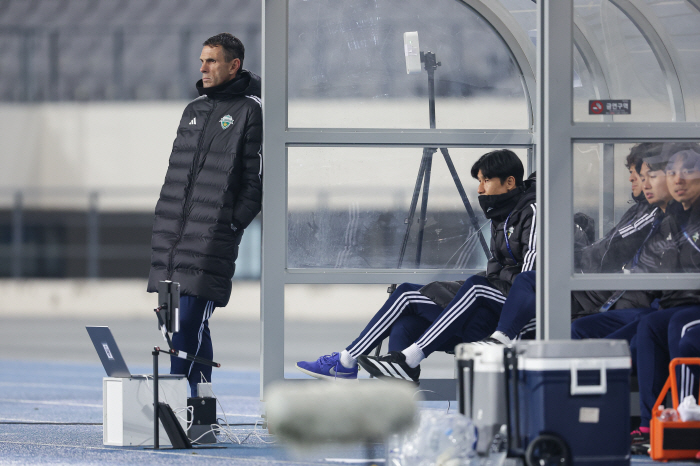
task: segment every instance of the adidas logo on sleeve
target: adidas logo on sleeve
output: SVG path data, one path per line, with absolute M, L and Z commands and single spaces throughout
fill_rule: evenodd
M 196 117 L 192 119 L 189 123 L 189 125 L 196 125 Z

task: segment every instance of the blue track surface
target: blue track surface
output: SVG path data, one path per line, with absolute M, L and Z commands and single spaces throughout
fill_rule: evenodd
M 251 465 L 264 464 L 324 464 L 323 458 L 362 458 L 366 451 L 359 448 L 327 449 L 301 454 L 288 451 L 263 429 L 252 425 L 231 427 L 233 432 L 243 442 L 240 446 L 234 443 L 221 444 L 227 448 L 190 451 L 155 451 L 134 447 L 112 447 L 102 445 L 102 379 L 105 373 L 100 365 L 65 363 L 24 362 L 0 360 L 0 460 L 0 464 L 149 464 L 216 464 L 220 462 Z M 259 373 L 248 371 L 217 371 L 214 388 L 230 424 L 254 424 L 261 420 L 262 405 L 259 400 Z M 149 367 L 134 367 L 132 373 L 149 373 Z M 378 446 L 375 453 L 383 457 L 383 448 Z M 220 407 L 217 414 L 222 417 Z
M 367 451 L 358 447 L 330 447 L 301 454 L 286 449 L 275 442 L 275 438 L 259 427 L 249 426 L 233 427 L 234 431 L 243 444 L 226 443 L 222 449 L 201 449 L 196 451 L 170 450 L 153 451 L 135 447 L 111 447 L 102 445 L 102 379 L 105 373 L 100 365 L 52 362 L 27 362 L 0 360 L 0 460 L 0 464 L 131 464 L 135 463 L 176 465 L 181 464 L 216 464 L 220 463 L 253 465 L 262 464 L 339 464 L 325 458 L 364 458 Z M 261 419 L 262 406 L 259 400 L 259 373 L 250 371 L 216 371 L 214 387 L 230 424 L 254 424 Z M 655 464 L 647 458 L 633 457 L 633 464 Z M 376 459 L 384 456 L 383 446 L 377 445 L 372 454 Z M 131 368 L 134 373 L 149 373 L 148 367 Z

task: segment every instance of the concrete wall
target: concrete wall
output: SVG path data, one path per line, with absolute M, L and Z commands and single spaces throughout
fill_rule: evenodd
M 185 102 L 141 102 L 113 103 L 60 103 L 29 105 L 3 104 L 0 108 L 0 136 L 3 143 L 0 152 L 0 185 L 4 188 L 17 188 L 64 189 L 66 194 L 52 194 L 45 196 L 31 196 L 26 199 L 28 204 L 47 206 L 53 205 L 83 207 L 86 202 L 83 196 L 67 194 L 67 189 L 77 192 L 101 188 L 119 190 L 118 201 L 109 199 L 109 192 L 101 207 L 116 203 L 126 210 L 152 210 L 164 177 L 170 150 Z
M 0 280 L 0 319 L 13 317 L 82 318 L 87 324 L 98 325 L 108 319 L 154 318 L 153 309 L 157 304 L 157 295 L 146 293 L 146 280 Z M 387 298 L 386 285 L 293 285 L 286 288 L 285 316 L 288 321 L 322 321 L 345 322 L 367 321 Z M 216 320 L 258 321 L 260 317 L 260 287 L 257 281 L 234 282 L 231 300 L 226 307 L 215 311 Z
M 0 104 L 0 208 L 10 206 L 13 189 L 34 189 L 25 196 L 27 206 L 86 209 L 88 191 L 100 188 L 99 208 L 105 210 L 152 211 L 164 178 L 170 152 L 185 101 L 122 102 L 15 104 Z M 351 201 L 359 201 L 373 208 L 394 208 L 399 195 L 408 204 L 420 161 L 421 149 L 349 148 L 331 148 L 309 149 L 299 148 L 290 153 L 290 207 L 306 209 L 330 201 L 332 206 L 344 208 Z M 343 119 L 334 123 L 348 127 L 382 127 L 381 122 L 396 114 L 407 115 L 400 121 L 403 127 L 427 127 L 427 101 L 412 99 L 371 102 L 346 100 L 290 101 L 291 114 L 296 124 L 327 126 L 328 115 L 343 114 Z M 488 128 L 527 128 L 524 100 L 479 98 L 475 99 L 449 99 L 438 104 L 438 122 L 440 127 Z M 443 163 L 436 163 L 432 186 L 432 202 L 449 206 L 459 200 Z M 454 161 L 469 194 L 475 193 L 476 187 L 468 172 L 472 163 L 483 151 L 479 149 L 452 149 Z M 445 183 L 440 184 L 440 170 L 444 171 Z M 302 164 L 311 156 L 315 163 Z

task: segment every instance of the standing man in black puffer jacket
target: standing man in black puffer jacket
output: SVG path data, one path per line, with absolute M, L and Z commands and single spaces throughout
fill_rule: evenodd
M 158 281 L 167 280 L 181 283 L 180 331 L 172 336 L 174 349 L 211 360 L 213 352 L 208 322 L 215 308 L 224 306 L 229 302 L 239 245 L 244 231 L 261 209 L 262 185 L 262 119 L 260 77 L 243 69 L 244 47 L 239 39 L 228 33 L 222 33 L 205 40 L 200 58 L 202 78 L 196 85 L 200 97 L 189 103 L 182 116 L 173 146 L 165 179 L 155 211 L 148 292 L 157 292 Z M 194 397 L 200 379 L 211 380 L 211 367 L 171 356 L 171 374 L 186 374 Z

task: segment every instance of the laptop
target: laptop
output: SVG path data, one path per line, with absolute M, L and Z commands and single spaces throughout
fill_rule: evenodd
M 99 356 L 108 377 L 127 378 L 132 376 L 119 350 L 115 340 L 108 326 L 87 326 L 86 328 L 89 335 Z

